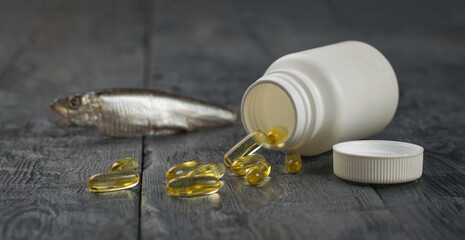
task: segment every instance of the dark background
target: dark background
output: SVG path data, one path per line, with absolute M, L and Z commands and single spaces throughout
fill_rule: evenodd
M 231 1 L 45 1 L 1 0 L 0 9 L 0 239 L 301 239 L 464 239 L 465 233 L 465 1 Z M 240 125 L 171 136 L 118 138 L 104 136 L 90 129 L 62 126 L 63 121 L 47 107 L 53 99 L 73 93 L 105 88 L 124 87 L 164 89 L 239 109 L 242 95 L 249 84 L 258 79 L 273 61 L 284 54 L 339 42 L 346 40 L 359 40 L 372 44 L 389 59 L 397 75 L 400 87 L 400 100 L 397 113 L 389 126 L 371 139 L 399 140 L 418 144 L 425 148 L 424 171 L 420 179 L 411 183 L 394 185 L 355 184 L 337 178 L 332 171 L 332 152 L 305 158 L 303 171 L 295 175 L 287 174 L 282 167 L 283 153 L 261 150 L 273 167 L 269 182 L 261 187 L 252 187 L 228 171 L 224 178 L 224 185 L 216 195 L 191 198 L 173 198 L 166 194 L 164 172 L 172 165 L 196 159 L 208 162 L 221 161 L 224 153 L 246 133 Z M 90 193 L 84 184 L 90 175 L 107 170 L 113 162 L 129 155 L 140 160 L 142 181 L 139 186 L 130 190 L 101 194 Z

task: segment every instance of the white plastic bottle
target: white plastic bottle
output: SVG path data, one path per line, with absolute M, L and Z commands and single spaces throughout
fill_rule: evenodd
M 266 131 L 277 125 L 285 125 L 289 131 L 289 136 L 285 142 L 273 148 L 286 150 L 295 149 L 303 155 L 309 156 L 319 154 L 329 150 L 336 143 L 344 141 L 366 138 L 380 131 L 388 125 L 396 110 L 398 102 L 398 86 L 395 74 L 388 60 L 377 50 L 368 44 L 356 41 L 348 41 L 283 56 L 273 63 L 261 78 L 251 85 L 244 94 L 241 108 L 243 124 L 248 133 L 258 129 Z

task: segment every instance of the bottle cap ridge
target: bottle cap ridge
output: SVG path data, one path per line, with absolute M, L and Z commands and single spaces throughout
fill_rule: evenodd
M 389 184 L 409 182 L 420 178 L 422 174 L 423 162 L 423 147 L 409 143 L 393 141 L 373 140 L 363 140 L 361 141 L 353 141 L 338 143 L 333 146 L 333 169 L 336 176 L 346 180 L 363 183 L 385 184 Z

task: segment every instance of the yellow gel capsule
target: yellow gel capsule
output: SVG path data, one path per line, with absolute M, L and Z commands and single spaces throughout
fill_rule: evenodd
M 190 171 L 186 176 L 187 177 L 192 177 L 207 176 L 211 176 L 215 177 L 219 179 L 225 174 L 225 167 L 223 163 L 219 162 L 215 162 L 209 164 L 203 165 L 195 169 Z
M 265 142 L 265 134 L 264 132 L 260 130 L 256 130 L 248 135 L 239 142 L 234 146 L 225 154 L 224 158 L 224 162 L 228 167 L 231 166 L 232 162 L 237 159 L 244 156 L 251 154 L 252 154 L 260 148 Z
M 266 142 L 271 145 L 275 146 L 283 142 L 287 139 L 288 135 L 288 129 L 284 126 L 278 125 L 269 130 L 266 135 Z
M 189 161 L 191 162 L 187 162 L 171 167 L 166 173 L 166 177 L 168 181 L 169 181 L 176 178 L 184 177 L 192 170 L 204 165 L 204 163 L 200 161 Z
M 109 170 L 109 172 L 123 171 L 130 170 L 136 170 L 138 167 L 138 162 L 136 159 L 129 157 L 127 157 L 112 164 Z
M 231 167 L 231 171 L 235 174 L 240 176 L 245 175 L 246 175 L 246 173 L 250 168 L 256 164 L 261 161 L 266 161 L 264 157 L 262 155 L 254 154 L 250 154 L 252 155 L 245 156 L 237 159 L 232 163 Z
M 269 163 L 265 161 L 261 161 L 254 165 L 255 166 L 250 167 L 246 174 L 246 177 L 247 181 L 253 185 L 257 185 L 258 184 L 265 179 L 269 175 L 271 171 L 271 167 Z
M 291 173 L 295 173 L 299 172 L 302 168 L 302 162 L 301 157 L 299 153 L 295 151 L 290 151 L 286 153 L 285 166 L 288 172 L 289 171 Z
M 106 192 L 126 189 L 134 187 L 138 184 L 140 179 L 139 175 L 136 171 L 132 170 L 130 171 L 122 171 L 101 173 L 93 175 L 87 180 L 87 185 L 90 190 L 94 192 Z
M 176 197 L 182 197 L 202 195 L 210 194 L 214 193 L 218 191 L 220 187 L 220 181 L 216 177 L 208 176 L 204 176 L 200 177 L 188 177 L 173 179 L 167 183 L 166 188 L 169 194 Z

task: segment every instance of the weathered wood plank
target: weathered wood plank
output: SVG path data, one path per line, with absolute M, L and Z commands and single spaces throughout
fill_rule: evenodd
M 143 60 L 144 10 L 140 2 L 115 1 L 107 2 L 81 1 L 61 1 L 12 4 L 2 1 L 0 5 L 9 7 L 0 8 L 0 26 L 4 29 L 15 29 L 12 37 L 2 31 L 0 43 L 7 42 L 8 51 L 0 51 L 1 59 L 8 60 L 3 65 L 0 86 L 0 169 L 0 239 L 138 239 L 140 187 L 115 193 L 95 194 L 87 190 L 86 181 L 90 175 L 107 170 L 114 161 L 129 156 L 142 160 L 142 137 L 121 139 L 106 137 L 91 130 L 74 127 L 60 127 L 63 121 L 50 110 L 48 106 L 54 98 L 77 92 L 110 87 L 143 87 Z
M 461 239 L 465 235 L 464 166 L 465 147 L 464 64 L 465 51 L 463 47 L 465 23 L 462 17 L 465 6 L 461 1 L 434 2 L 414 1 L 375 3 L 368 1 L 310 1 L 198 1 L 191 3 L 175 1 L 156 1 L 154 9 L 147 8 L 148 4 L 139 2 L 49 1 L 0 1 L 0 152 L 0 239 L 84 239 L 138 238 L 139 226 L 141 238 L 195 238 L 202 239 L 233 238 L 294 238 L 338 239 L 342 238 Z M 413 183 L 392 186 L 351 184 L 333 176 L 330 153 L 305 159 L 304 171 L 294 176 L 282 171 L 282 153 L 262 151 L 273 166 L 270 182 L 259 188 L 244 185 L 244 180 L 227 173 L 219 194 L 189 199 L 172 198 L 166 194 L 164 172 L 171 165 L 190 160 L 221 161 L 225 151 L 245 134 L 240 125 L 188 134 L 146 138 L 144 150 L 145 159 L 142 188 L 107 194 L 90 194 L 84 183 L 91 174 L 105 170 L 115 160 L 128 155 L 141 159 L 142 138 L 116 139 L 102 136 L 90 130 L 59 127 L 61 121 L 47 107 L 53 98 L 78 91 L 110 87 L 151 87 L 164 89 L 219 103 L 238 109 L 242 94 L 248 85 L 262 74 L 270 63 L 283 54 L 348 39 L 367 41 L 385 53 L 397 72 L 401 93 L 399 109 L 390 127 L 372 138 L 413 142 L 425 147 L 424 177 Z M 145 72 L 152 79 L 144 82 L 144 63 L 151 65 Z M 144 32 L 147 25 L 153 26 L 154 35 L 149 32 Z M 143 43 L 153 56 L 145 55 Z
M 0 30 L 1 34 L 0 43 L 0 70 L 0 78 L 11 66 L 11 61 L 15 61 L 21 54 L 25 52 L 30 44 L 31 39 L 36 33 L 34 29 L 43 16 L 44 12 L 50 12 L 50 6 L 44 1 L 38 1 L 30 2 L 21 0 L 19 1 L 0 1 L 0 8 L 1 15 Z
M 140 160 L 140 139 L 122 140 L 106 139 L 96 136 L 75 136 L 71 138 L 39 137 L 13 137 L 9 136 L 0 140 L 1 161 L 0 176 L 2 183 L 0 187 L 2 194 L 0 199 L 1 231 L 2 239 L 47 239 L 72 238 L 101 239 L 124 238 L 133 239 L 137 238 L 138 222 L 139 188 L 114 193 L 94 194 L 89 192 L 85 184 L 89 176 L 96 173 L 106 171 L 113 161 L 129 155 Z
M 336 178 L 332 173 L 330 153 L 313 158 L 306 158 L 304 170 L 296 175 L 287 174 L 282 168 L 282 154 L 265 151 L 261 151 L 273 166 L 270 181 L 262 187 L 251 187 L 242 179 L 229 173 L 223 178 L 224 184 L 219 193 L 211 196 L 192 198 L 173 198 L 167 195 L 165 187 L 166 181 L 163 173 L 172 165 L 195 159 L 207 162 L 221 161 L 226 149 L 246 133 L 237 126 L 215 130 L 211 130 L 185 135 L 181 134 L 164 138 L 156 137 L 147 139 L 145 148 L 148 152 L 143 184 L 143 194 L 145 198 L 142 204 L 142 238 L 198 238 L 214 239 L 219 237 L 228 239 L 245 238 L 267 239 L 272 238 L 302 238 L 306 237 L 325 238 L 342 238 L 387 237 L 390 233 L 395 237 L 406 238 L 403 228 L 386 208 L 381 200 L 369 185 L 359 185 L 349 184 Z M 336 223 L 341 225 L 330 228 Z M 379 231 L 382 225 L 384 231 Z
M 464 136 L 465 122 L 464 89 L 465 67 L 464 63 L 465 51 L 464 18 L 458 18 L 465 9 L 465 4 L 459 1 L 434 2 L 404 1 L 395 3 L 362 1 L 354 2 L 337 1 L 339 2 L 300 2 L 298 8 L 283 6 L 280 12 L 259 2 L 247 4 L 234 4 L 249 31 L 254 32 L 257 40 L 277 56 L 306 48 L 306 44 L 322 45 L 347 39 L 367 41 L 382 51 L 390 61 L 397 73 L 400 89 L 399 107 L 396 115 L 388 128 L 372 138 L 404 141 L 419 144 L 425 148 L 424 175 L 419 181 L 408 184 L 388 186 L 373 185 L 386 207 L 403 226 L 408 237 L 414 239 L 462 239 L 465 234 L 465 167 Z M 274 39 L 270 41 L 270 34 L 262 28 L 265 20 L 278 34 L 271 35 Z M 260 9 L 257 14 L 246 14 L 249 8 Z M 386 231 L 381 228 L 377 231 Z
M 409 229 L 408 233 L 412 238 L 427 239 L 462 239 L 465 235 L 465 170 L 464 153 L 465 143 L 464 132 L 465 128 L 464 83 L 461 79 L 465 78 L 465 66 L 457 59 L 464 59 L 465 53 L 462 47 L 465 37 L 461 38 L 462 42 L 448 41 L 446 35 L 440 42 L 450 42 L 440 51 L 427 53 L 431 48 L 438 48 L 431 42 L 414 47 L 415 51 L 424 52 L 432 55 L 423 63 L 413 62 L 400 58 L 399 53 L 393 54 L 392 58 L 397 60 L 396 64 L 404 66 L 398 73 L 400 80 L 400 87 L 405 90 L 401 95 L 399 110 L 392 124 L 384 131 L 376 136 L 377 139 L 392 139 L 417 143 L 425 148 L 424 169 L 422 178 L 413 183 L 393 186 L 373 185 L 392 213 Z
M 157 137 L 147 138 L 146 145 L 147 162 L 142 189 L 145 199 L 142 204 L 141 235 L 143 239 L 176 237 L 207 238 L 315 238 L 320 239 L 355 238 L 432 238 L 441 234 L 452 238 L 461 236 L 459 225 L 464 215 L 461 209 L 463 198 L 459 181 L 463 178 L 463 173 L 450 169 L 449 163 L 437 163 L 444 173 L 453 174 L 456 181 L 448 191 L 445 178 L 442 182 L 427 176 L 415 183 L 389 187 L 354 184 L 336 178 L 332 171 L 332 155 L 329 153 L 314 157 L 306 158 L 304 170 L 295 176 L 282 171 L 282 153 L 264 151 L 273 168 L 270 182 L 260 188 L 254 188 L 243 184 L 244 180 L 228 174 L 224 179 L 224 186 L 219 193 L 211 196 L 188 199 L 171 198 L 166 194 L 164 172 L 172 165 L 195 159 L 209 162 L 222 160 L 222 155 L 245 134 L 240 125 L 225 128 L 186 135 L 181 134 L 163 138 Z M 158 1 L 155 5 L 153 52 L 153 77 L 149 85 L 179 92 L 238 108 L 245 88 L 260 75 L 272 61 L 284 54 L 349 39 L 357 39 L 370 42 L 386 54 L 398 71 L 401 88 L 401 104 L 394 122 L 416 121 L 410 114 L 418 110 L 418 106 L 406 106 L 412 102 L 404 101 L 405 96 L 414 92 L 409 74 L 423 75 L 419 66 L 427 64 L 423 58 L 411 70 L 401 65 L 426 55 L 442 62 L 448 54 L 440 52 L 436 43 L 441 43 L 448 52 L 457 49 L 446 44 L 461 42 L 454 32 L 444 37 L 436 34 L 444 29 L 438 27 L 423 31 L 432 21 L 427 16 L 445 16 L 445 24 L 454 25 L 457 11 L 445 9 L 442 13 L 433 13 L 431 8 L 408 3 L 396 5 L 371 3 L 360 1 L 350 7 L 342 1 L 336 3 L 295 1 L 283 3 L 278 1 L 254 2 L 203 2 L 189 3 Z M 445 228 L 446 215 L 439 215 L 444 220 L 436 221 L 434 215 L 427 215 L 422 207 L 422 214 L 410 214 L 403 209 L 410 205 L 395 204 L 409 202 L 412 191 L 422 192 L 435 201 L 441 199 L 437 194 L 425 194 L 435 183 L 446 190 L 438 193 L 459 198 L 445 203 L 435 210 L 447 209 L 457 211 L 452 216 L 455 225 Z M 392 124 L 381 136 L 385 139 L 408 141 L 421 144 L 421 134 L 405 138 L 397 132 L 410 132 L 409 126 Z M 422 225 L 430 226 L 439 223 L 424 234 L 412 229 Z M 464 52 L 460 49 L 449 61 L 456 64 Z M 419 7 L 418 16 L 411 20 L 409 13 L 417 11 Z M 411 28 L 417 36 L 405 34 Z M 422 38 L 429 35 L 433 37 L 425 42 Z M 430 93 L 435 89 L 432 85 L 426 92 Z

